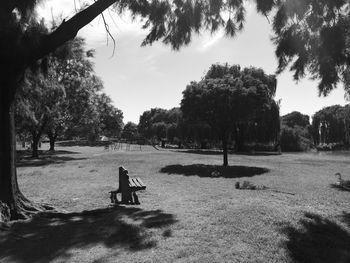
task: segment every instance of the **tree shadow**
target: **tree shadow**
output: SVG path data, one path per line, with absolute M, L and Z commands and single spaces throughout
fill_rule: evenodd
M 48 151 L 44 152 L 44 155 L 52 156 L 53 155 L 70 154 L 80 154 L 81 152 L 72 151 L 62 150 L 56 150 L 54 151 Z
M 221 155 L 224 153 L 220 150 L 205 150 L 195 149 L 191 149 L 189 150 L 173 150 L 176 152 L 187 153 L 192 154 L 209 155 Z
M 176 152 L 188 153 L 191 154 L 210 155 L 223 155 L 223 154 L 222 150 L 210 150 L 196 149 L 192 149 L 190 150 L 176 150 Z M 241 155 L 254 156 L 267 156 L 282 155 L 278 152 L 238 152 L 230 151 L 229 154 Z
M 81 140 L 77 141 L 63 141 L 55 143 L 59 146 L 66 147 L 78 146 L 83 147 L 83 146 L 96 147 L 105 146 L 110 144 L 112 142 L 108 141 L 100 141 L 90 142 L 86 140 Z
M 163 173 L 174 174 L 181 174 L 187 176 L 193 176 L 195 175 L 201 177 L 218 177 L 231 178 L 250 177 L 263 174 L 269 172 L 269 169 L 265 168 L 258 167 L 238 166 L 226 166 L 228 167 L 213 165 L 196 164 L 190 165 L 182 165 L 179 164 L 175 165 L 169 165 L 164 167 L 159 170 Z
M 281 231 L 287 236 L 286 247 L 291 257 L 294 261 L 292 262 L 307 263 L 350 263 L 350 233 L 348 229 L 346 229 L 334 222 L 312 213 L 305 213 L 303 218 L 299 223 L 303 226 L 300 228 L 296 228 L 292 226 L 284 227 Z
M 162 228 L 168 226 L 177 222 L 172 214 L 165 213 L 160 210 L 146 211 L 139 208 L 129 207 L 115 206 L 113 207 L 75 213 L 43 213 L 36 216 L 29 221 L 25 222 L 18 222 L 13 225 L 7 233 L 0 235 L 0 259 L 14 260 L 21 262 L 48 262 L 58 257 L 69 258 L 71 249 L 90 247 L 94 245 L 101 244 L 109 248 L 121 248 L 136 251 L 151 248 L 157 246 L 157 242 L 152 235 L 148 228 Z
M 342 219 L 342 220 L 350 229 L 350 213 L 343 212 Z
M 68 161 L 85 160 L 87 159 L 85 158 L 75 158 L 67 156 L 58 156 L 53 155 L 49 156 L 36 158 L 23 158 L 17 161 L 16 166 L 19 167 L 36 167 L 48 165 L 53 164 L 60 164 Z

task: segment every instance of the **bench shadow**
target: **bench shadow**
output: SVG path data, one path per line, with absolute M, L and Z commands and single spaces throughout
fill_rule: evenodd
M 63 258 L 69 262 L 70 250 L 87 248 L 100 244 L 108 248 L 121 249 L 126 249 L 130 251 L 135 251 L 152 248 L 158 245 L 154 232 L 147 230 L 151 228 L 163 228 L 171 225 L 177 222 L 173 215 L 165 213 L 160 210 L 145 211 L 139 208 L 116 206 L 108 208 L 87 211 L 76 213 L 54 213 L 54 212 L 38 214 L 29 221 L 19 222 L 14 223 L 9 230 L 0 234 L 0 260 L 5 259 L 9 261 L 24 262 L 48 262 L 58 257 Z
M 337 262 L 342 263 L 346 263 L 350 262 L 350 231 L 335 222 L 322 217 L 319 215 L 311 213 L 304 213 L 305 218 L 300 220 L 301 228 L 297 228 L 293 226 L 289 226 L 282 228 L 281 232 L 286 235 L 287 239 L 285 244 L 289 254 L 293 261 L 293 262 L 304 263 L 332 263 Z
M 161 173 L 174 174 L 179 174 L 187 176 L 212 177 L 236 178 L 245 177 L 250 177 L 263 174 L 269 172 L 269 169 L 260 167 L 238 166 L 227 166 L 227 167 L 215 165 L 207 165 L 201 164 L 183 165 L 177 164 L 175 165 L 169 165 L 162 168 L 160 170 Z
M 47 156 L 36 158 L 24 158 L 17 161 L 16 166 L 19 167 L 36 167 L 48 165 L 53 164 L 60 164 L 69 161 L 86 160 L 86 158 L 75 158 L 68 156 L 60 156 L 50 155 L 52 156 Z

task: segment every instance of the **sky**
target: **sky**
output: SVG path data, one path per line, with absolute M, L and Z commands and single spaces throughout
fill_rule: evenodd
M 87 47 L 95 49 L 95 72 L 102 80 L 104 84 L 104 92 L 111 97 L 115 106 L 123 111 L 125 124 L 129 121 L 138 123 L 140 115 L 145 111 L 155 107 L 167 109 L 179 107 L 182 97 L 182 93 L 191 81 L 199 81 L 212 64 L 217 63 L 239 64 L 242 68 L 252 66 L 262 68 L 268 74 L 274 74 L 277 67 L 277 62 L 274 52 L 274 47 L 271 40 L 272 35 L 271 26 L 267 18 L 256 13 L 253 4 L 248 3 L 245 29 L 234 38 L 226 38 L 221 30 L 213 35 L 204 32 L 200 35 L 195 35 L 190 45 L 175 51 L 160 42 L 155 43 L 151 46 L 141 47 L 142 41 L 148 32 L 141 29 L 141 24 L 137 21 L 132 22 L 128 16 L 120 17 L 111 11 L 104 12 L 111 33 L 116 41 L 114 55 L 112 39 L 108 40 L 101 16 L 97 17 L 92 23 L 84 27 L 78 34 L 86 39 Z M 318 96 L 317 81 L 313 81 L 306 77 L 297 83 L 292 79 L 292 72 L 287 71 L 277 76 L 277 91 L 275 99 L 281 101 L 280 114 L 284 115 L 293 111 L 299 111 L 310 116 L 324 107 L 336 104 L 343 105 L 347 103 L 344 99 L 344 89 L 340 86 L 325 98 Z M 38 15 L 49 19 L 53 16 L 63 15 L 67 20 L 74 12 L 75 8 L 74 0 L 48 0 L 38 7 Z

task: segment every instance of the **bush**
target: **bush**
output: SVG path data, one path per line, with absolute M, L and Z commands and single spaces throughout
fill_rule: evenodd
M 282 151 L 307 151 L 313 148 L 314 148 L 310 134 L 308 130 L 308 129 L 298 126 L 294 126 L 293 128 L 283 125 L 281 131 L 281 147 Z

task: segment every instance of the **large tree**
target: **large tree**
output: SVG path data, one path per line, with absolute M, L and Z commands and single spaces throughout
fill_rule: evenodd
M 259 112 L 269 108 L 273 105 L 273 99 L 276 89 L 276 81 L 274 75 L 266 75 L 261 69 L 251 68 L 246 68 L 241 70 L 239 66 L 230 66 L 226 65 L 213 65 L 206 75 L 204 79 L 198 82 L 192 82 L 187 87 L 183 93 L 183 98 L 181 102 L 181 108 L 186 119 L 206 122 L 218 136 L 222 142 L 223 152 L 223 165 L 227 167 L 228 163 L 227 152 L 228 154 L 228 143 L 231 135 L 235 133 L 242 134 L 237 131 L 254 121 Z M 236 144 L 239 143 L 239 138 L 236 137 Z

